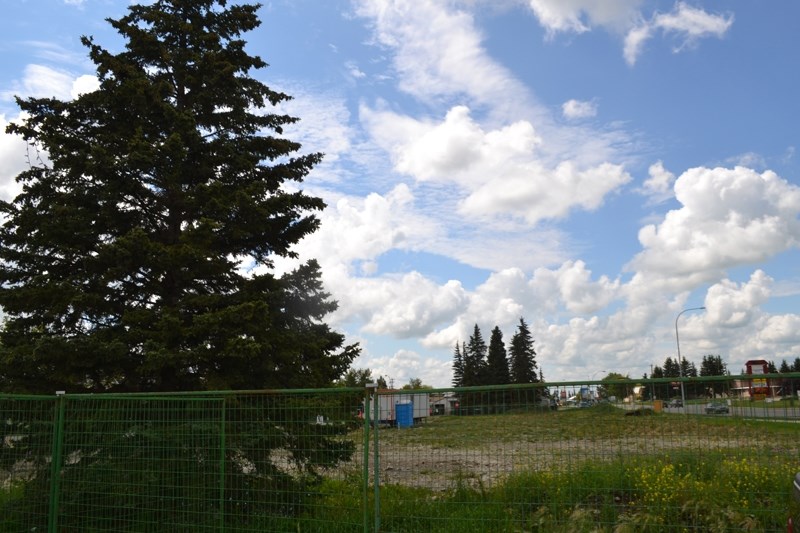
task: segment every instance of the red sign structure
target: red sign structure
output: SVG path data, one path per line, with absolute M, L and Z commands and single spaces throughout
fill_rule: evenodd
M 750 360 L 745 363 L 747 374 L 751 376 L 749 387 L 750 396 L 751 400 L 762 400 L 766 398 L 770 391 L 768 379 L 759 376 L 769 373 L 769 368 L 767 360 Z

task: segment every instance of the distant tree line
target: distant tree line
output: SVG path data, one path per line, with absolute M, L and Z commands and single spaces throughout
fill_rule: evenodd
M 720 355 L 705 355 L 702 360 L 699 371 L 694 363 L 683 358 L 679 363 L 677 358 L 666 357 L 663 367 L 654 365 L 650 378 L 676 378 L 681 376 L 690 378 L 718 376 L 727 376 L 732 374 Z M 791 365 L 784 359 L 781 363 L 779 370 L 773 361 L 767 361 L 769 374 L 800 372 L 800 357 L 796 357 Z M 726 386 L 726 382 L 710 382 L 705 386 L 704 394 L 720 394 Z M 788 382 L 781 387 L 793 391 L 793 384 Z M 747 374 L 746 369 L 741 369 L 740 374 Z M 652 387 L 651 390 L 655 390 L 659 387 Z M 644 378 L 648 378 L 645 373 Z
M 650 377 L 654 378 L 685 377 L 698 377 L 731 375 L 727 365 L 722 359 L 721 355 L 705 355 L 702 360 L 699 373 L 694 363 L 683 358 L 679 366 L 677 358 L 666 357 L 663 367 L 658 366 L 654 366 Z M 784 358 L 778 368 L 774 361 L 768 361 L 768 372 L 773 374 L 784 373 L 800 372 L 800 357 L 796 357 L 790 365 Z M 747 374 L 746 369 L 741 369 L 740 374 Z
M 503 339 L 503 334 L 497 325 L 492 331 L 488 347 L 483 338 L 479 326 L 475 324 L 473 332 L 467 343 L 456 343 L 453 358 L 453 378 L 452 383 L 453 387 L 492 385 L 521 384 L 536 383 L 542 381 L 543 377 L 537 363 L 533 337 L 524 319 L 520 317 L 520 321 L 507 349 Z

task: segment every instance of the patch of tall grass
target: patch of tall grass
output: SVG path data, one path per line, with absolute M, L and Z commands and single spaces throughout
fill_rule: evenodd
M 448 533 L 503 531 L 654 533 L 669 531 L 785 531 L 787 516 L 800 510 L 791 495 L 791 482 L 799 463 L 767 456 L 757 460 L 749 453 L 738 456 L 717 452 L 705 454 L 679 452 L 660 456 L 627 458 L 599 462 L 587 461 L 569 472 L 531 471 L 516 473 L 488 488 L 469 479 L 458 479 L 449 490 L 442 491 L 388 484 L 380 489 L 381 530 L 397 532 L 426 531 Z M 320 524 L 320 532 L 356 531 L 361 515 L 355 512 L 362 497 L 361 487 L 349 482 L 329 481 L 323 497 L 302 519 L 305 531 L 318 530 L 306 527 L 314 523 Z M 373 504 L 371 491 L 369 509 Z

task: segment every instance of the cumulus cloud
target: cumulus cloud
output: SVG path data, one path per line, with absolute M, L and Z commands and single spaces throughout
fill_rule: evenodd
M 739 284 L 726 279 L 711 286 L 706 295 L 708 320 L 717 326 L 725 328 L 739 328 L 752 322 L 755 314 L 759 313 L 760 306 L 768 300 L 771 292 L 772 279 L 759 269 L 753 273 L 747 282 Z
M 667 276 L 703 275 L 709 272 L 762 261 L 784 251 L 798 247 L 800 243 L 800 189 L 770 171 L 760 173 L 743 167 L 710 169 L 699 167 L 684 172 L 675 183 L 676 198 L 683 207 L 669 212 L 661 223 L 648 225 L 639 230 L 639 240 L 644 248 L 629 265 L 632 269 Z
M 11 200 L 21 192 L 21 186 L 15 181 L 15 177 L 27 167 L 27 147 L 25 141 L 19 136 L 6 133 L 5 131 L 10 121 L 6 119 L 5 115 L 0 114 L 0 199 L 7 201 Z
M 631 180 L 630 176 L 621 165 L 606 163 L 591 168 L 581 169 L 568 160 L 559 164 L 553 169 L 545 168 L 536 162 L 517 166 L 498 176 L 490 176 L 488 180 L 465 199 L 462 206 L 462 213 L 482 216 L 509 213 L 523 217 L 532 225 L 542 220 L 565 217 L 572 209 L 578 208 L 591 211 L 602 205 L 605 196 Z
M 438 239 L 441 229 L 430 219 L 414 210 L 414 197 L 407 185 L 399 184 L 386 195 L 372 193 L 363 198 L 352 196 L 342 197 L 319 214 L 321 222 L 320 229 L 297 245 L 296 250 L 302 258 L 319 258 L 321 263 L 331 271 L 339 272 L 343 275 L 350 275 L 349 269 L 354 262 L 371 262 L 387 251 L 394 249 L 409 250 L 420 250 L 425 242 Z M 279 269 L 283 266 L 281 258 L 274 258 Z
M 70 98 L 74 99 L 83 94 L 94 92 L 99 89 L 100 83 L 95 75 L 81 75 L 72 82 L 70 93 Z
M 596 116 L 597 112 L 597 106 L 595 101 L 582 101 L 571 99 L 562 104 L 562 113 L 565 118 L 570 119 L 575 119 L 590 118 Z
M 592 315 L 622 296 L 620 280 L 609 280 L 605 275 L 592 281 L 591 272 L 582 261 L 568 261 L 555 269 L 537 268 L 531 277 L 518 268 L 510 268 L 491 274 L 484 283 L 464 295 L 466 302 L 451 318 L 450 324 L 430 332 L 422 341 L 423 346 L 434 348 L 444 348 L 469 337 L 475 322 L 488 329 L 496 325 L 510 335 L 521 317 L 535 321 L 540 317 L 556 315 L 562 310 L 588 315 L 587 319 L 580 319 L 578 323 L 593 330 L 598 319 Z M 544 327 L 541 323 L 536 335 L 544 339 L 561 337 L 560 333 L 546 332 L 551 326 Z M 639 324 L 646 328 L 649 321 L 636 321 L 629 319 L 622 324 Z M 607 330 L 603 342 L 609 342 L 617 333 Z
M 566 308 L 575 313 L 582 314 L 589 314 L 594 313 L 605 307 L 615 299 L 620 285 L 619 281 L 612 281 L 604 275 L 596 283 L 590 280 L 591 272 L 586 267 L 583 261 L 568 261 L 561 266 L 557 273 L 559 291 Z
M 437 360 L 422 356 L 413 350 L 400 349 L 390 356 L 373 356 L 363 355 L 354 363 L 353 367 L 360 367 L 371 368 L 373 377 L 383 376 L 391 387 L 400 388 L 414 378 L 421 378 L 424 384 L 441 387 L 450 386 L 452 377 L 451 360 Z
M 759 340 L 767 346 L 782 345 L 789 349 L 784 349 L 780 355 L 788 357 L 796 356 L 800 347 L 800 315 L 794 314 L 789 314 L 785 315 L 778 315 L 767 317 L 764 324 L 759 333 Z
M 362 117 L 377 141 L 393 154 L 396 171 L 408 174 L 421 181 L 431 180 L 456 183 L 466 195 L 460 206 L 460 213 L 466 216 L 485 217 L 508 215 L 524 218 L 531 225 L 545 219 L 564 217 L 572 208 L 595 209 L 601 204 L 605 196 L 632 179 L 621 165 L 602 163 L 595 166 L 583 166 L 573 161 L 562 161 L 550 169 L 542 160 L 536 149 L 541 141 L 530 121 L 518 121 L 502 128 L 486 131 L 472 119 L 467 107 L 459 106 L 450 110 L 442 122 L 421 121 L 387 112 L 362 111 Z
M 358 304 L 347 306 L 351 309 L 358 309 L 362 315 L 368 315 L 363 330 L 367 332 L 405 338 L 424 336 L 433 328 L 448 320 L 463 308 L 467 301 L 465 292 L 459 281 L 451 280 L 440 286 L 415 271 L 402 276 L 395 281 L 391 279 L 361 280 L 355 286 L 362 289 L 358 295 L 353 295 Z M 369 304 L 378 303 L 377 307 Z M 367 298 L 360 297 L 368 294 Z
M 648 197 L 650 203 L 660 203 L 668 199 L 673 197 L 673 185 L 676 179 L 675 175 L 667 170 L 660 160 L 650 166 L 648 170 L 649 178 L 643 182 L 642 187 L 635 191 Z

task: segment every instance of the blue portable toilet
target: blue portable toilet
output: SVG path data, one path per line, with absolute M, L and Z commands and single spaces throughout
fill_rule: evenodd
M 398 428 L 408 428 L 413 426 L 413 402 L 404 402 L 402 403 L 395 403 L 395 409 L 396 421 Z

